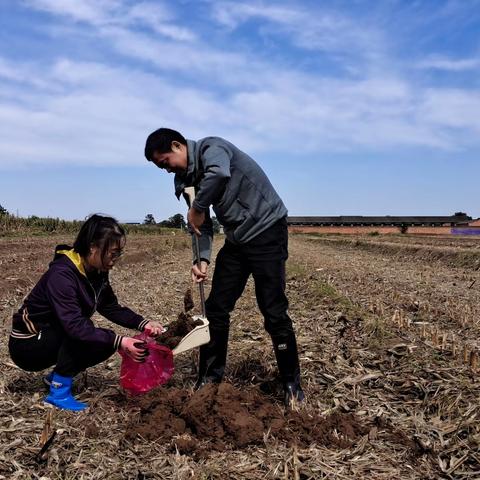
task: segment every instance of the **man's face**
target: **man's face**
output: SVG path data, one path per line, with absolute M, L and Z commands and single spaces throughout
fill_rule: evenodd
M 171 145 L 171 152 L 161 153 L 157 151 L 154 152 L 152 162 L 159 168 L 167 170 L 168 173 L 182 173 L 186 171 L 188 162 L 187 159 L 187 147 L 179 142 L 174 141 Z

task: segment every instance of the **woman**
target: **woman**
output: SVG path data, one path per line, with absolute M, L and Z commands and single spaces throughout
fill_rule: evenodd
M 122 350 L 138 362 L 143 361 L 147 352 L 142 343 L 133 338 L 115 334 L 112 330 L 96 327 L 90 317 L 97 311 L 109 320 L 119 325 L 141 331 L 148 329 L 153 336 L 162 333 L 164 329 L 156 322 L 148 321 L 128 308 L 120 306 L 109 282 L 108 272 L 122 254 L 126 241 L 125 231 L 114 218 L 93 214 L 82 226 L 72 248 L 65 245 L 57 245 L 54 258 L 48 269 L 24 301 L 23 305 L 13 317 L 12 330 L 9 341 L 10 356 L 16 365 L 27 371 L 39 371 L 54 365 L 53 371 L 43 379 L 50 386 L 50 392 L 45 401 L 59 408 L 77 411 L 87 409 L 87 404 L 77 401 L 71 394 L 73 377 L 82 371 L 107 359 L 117 350 Z

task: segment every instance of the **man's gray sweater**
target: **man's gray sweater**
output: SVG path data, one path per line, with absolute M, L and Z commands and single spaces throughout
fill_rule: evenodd
M 200 243 L 200 254 L 202 259 L 210 260 L 213 231 L 208 209 L 211 205 L 218 220 L 223 226 L 228 240 L 236 244 L 245 244 L 287 215 L 287 209 L 260 166 L 250 157 L 229 142 L 219 137 L 207 137 L 197 141 L 187 140 L 188 159 L 187 172 L 175 175 L 175 192 L 178 198 L 182 195 L 184 187 L 195 186 L 196 196 L 192 206 L 197 210 L 205 212 L 207 220 L 201 228 L 202 235 L 199 239 Z

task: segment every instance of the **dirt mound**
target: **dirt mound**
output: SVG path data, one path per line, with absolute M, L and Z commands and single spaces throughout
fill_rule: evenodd
M 198 444 L 198 440 L 208 440 L 208 451 L 222 451 L 232 449 L 240 449 L 250 445 L 263 443 L 265 434 L 285 443 L 295 443 L 300 447 L 306 447 L 312 444 L 318 444 L 344 448 L 352 445 L 356 439 L 368 431 L 353 414 L 336 413 L 328 416 L 313 415 L 303 411 L 286 411 L 254 388 L 238 389 L 231 384 L 223 383 L 219 385 L 210 384 L 192 394 L 186 390 L 174 389 L 160 389 L 139 400 L 137 404 L 140 408 L 138 415 L 131 419 L 127 428 L 126 439 L 133 440 L 139 435 L 145 439 L 168 443 L 182 453 L 193 455 L 205 455 L 205 448 Z
M 166 326 L 167 331 L 156 338 L 157 343 L 164 345 L 173 350 L 178 345 L 185 335 L 186 335 L 196 327 L 204 323 L 200 320 L 194 320 L 191 315 L 182 312 L 178 315 L 178 319 L 172 322 Z
M 194 320 L 192 316 L 188 312 L 194 308 L 194 304 L 191 289 L 187 289 L 183 299 L 185 312 L 181 312 L 176 320 L 166 326 L 167 330 L 166 332 L 156 338 L 157 343 L 164 345 L 173 350 L 178 345 L 185 335 L 186 335 L 196 327 L 204 323 L 200 320 Z

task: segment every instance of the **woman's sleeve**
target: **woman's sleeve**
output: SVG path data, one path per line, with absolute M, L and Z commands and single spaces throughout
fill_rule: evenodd
M 144 318 L 127 307 L 120 305 L 116 296 L 113 291 L 109 281 L 104 287 L 100 295 L 97 307 L 97 311 L 103 316 L 114 323 L 125 327 L 142 331 L 148 322 Z

